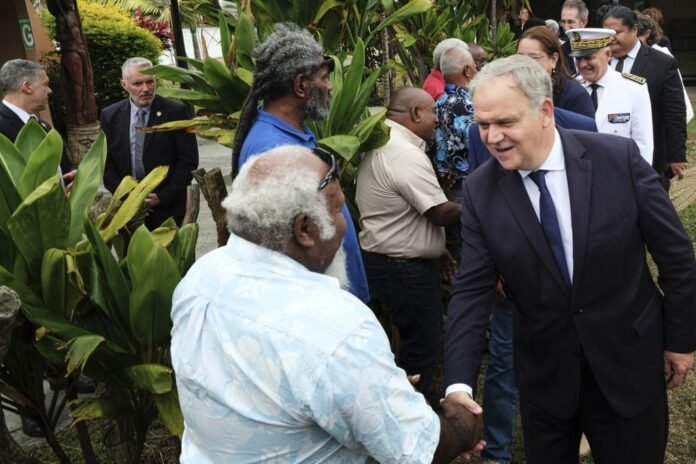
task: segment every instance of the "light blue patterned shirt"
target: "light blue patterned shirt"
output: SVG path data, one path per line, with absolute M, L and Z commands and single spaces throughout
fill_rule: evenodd
M 173 298 L 172 358 L 185 423 L 181 463 L 365 463 L 371 458 L 382 463 L 430 463 L 439 440 L 439 420 L 420 394 L 413 390 L 402 370 L 396 366 L 384 331 L 369 308 L 348 292 L 341 290 L 336 279 L 310 271 L 293 259 L 241 239 L 233 234 L 226 246 L 208 253 L 196 262 L 176 289 Z

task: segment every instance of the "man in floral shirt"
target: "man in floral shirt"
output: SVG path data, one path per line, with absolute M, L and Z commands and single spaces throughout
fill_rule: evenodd
M 446 193 L 458 191 L 463 180 L 469 172 L 467 137 L 468 128 L 473 122 L 473 105 L 467 89 L 468 84 L 477 72 L 474 60 L 470 52 L 459 48 L 453 48 L 448 50 L 442 55 L 441 68 L 446 80 L 445 92 L 437 101 L 437 120 L 435 138 L 435 155 L 433 161 L 441 184 Z
M 459 48 L 451 48 L 442 55 L 440 66 L 446 81 L 445 92 L 436 102 L 437 116 L 436 129 L 434 141 L 434 153 L 433 161 L 438 179 L 449 200 L 461 203 L 461 182 L 469 173 L 468 150 L 468 128 L 474 122 L 473 115 L 473 104 L 467 89 L 469 83 L 477 73 L 476 65 L 470 52 Z M 447 248 L 454 259 L 458 259 L 460 250 L 459 241 L 459 224 L 446 227 Z

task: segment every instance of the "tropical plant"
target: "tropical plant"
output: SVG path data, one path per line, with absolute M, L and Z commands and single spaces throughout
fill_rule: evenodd
M 106 152 L 103 132 L 83 159 L 69 195 L 65 193 L 57 174 L 62 148 L 60 136 L 53 130 L 46 135 L 37 123 L 29 121 L 19 133 L 15 145 L 0 135 L 0 284 L 14 289 L 21 298 L 23 315 L 28 322 L 12 341 L 11 354 L 7 356 L 0 372 L 0 389 L 4 407 L 24 415 L 39 417 L 53 448 L 61 462 L 68 462 L 53 434 L 57 413 L 56 405 L 45 408 L 42 388 L 44 365 L 48 364 L 57 379 L 84 373 L 104 386 L 104 393 L 97 397 L 76 399 L 71 402 L 72 414 L 76 422 L 98 418 L 114 419 L 124 461 L 137 463 L 149 424 L 157 415 L 173 434 L 180 437 L 183 431 L 183 420 L 178 404 L 169 357 L 170 306 L 173 289 L 193 262 L 198 228 L 194 223 L 178 230 L 171 219 L 153 233 L 141 226 L 132 235 L 124 234 L 124 229 L 139 212 L 146 197 L 166 177 L 167 167 L 156 168 L 139 183 L 130 177 L 125 178 L 115 193 L 106 211 L 92 224 L 87 216 L 102 179 Z

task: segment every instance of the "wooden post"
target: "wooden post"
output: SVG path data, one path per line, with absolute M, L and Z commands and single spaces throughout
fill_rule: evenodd
M 187 196 L 186 209 L 184 217 L 182 222 L 182 226 L 188 224 L 196 222 L 198 218 L 200 209 L 200 188 L 197 183 L 193 183 L 187 187 Z
M 11 289 L 5 286 L 0 286 L 0 363 L 1 365 L 7 353 L 11 340 L 12 333 L 17 324 L 17 318 L 21 304 L 19 296 Z M 0 464 L 39 464 L 39 461 L 27 455 L 22 448 L 13 438 L 8 430 L 3 411 L 0 408 Z
M 218 246 L 224 246 L 227 242 L 230 235 L 227 228 L 225 211 L 221 204 L 222 200 L 227 196 L 227 191 L 225 185 L 223 176 L 219 168 L 215 168 L 208 173 L 202 167 L 192 172 L 194 177 L 198 183 L 209 207 L 216 225 Z

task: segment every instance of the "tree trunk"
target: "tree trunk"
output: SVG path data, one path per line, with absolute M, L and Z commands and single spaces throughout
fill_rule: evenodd
M 2 364 L 10 344 L 12 334 L 21 303 L 17 294 L 10 288 L 3 286 L 0 289 L 0 365 Z M 5 419 L 3 410 L 0 407 L 0 464 L 39 464 L 39 461 L 27 455 L 22 448 L 14 439 L 9 432 Z
M 99 128 L 91 62 L 88 54 L 77 7 L 76 0 L 47 0 L 47 6 L 50 12 L 56 19 L 56 38 L 60 45 L 61 67 L 61 83 L 65 97 L 65 116 L 67 131 L 67 142 L 71 159 L 74 164 L 78 164 L 84 156 L 98 135 Z

